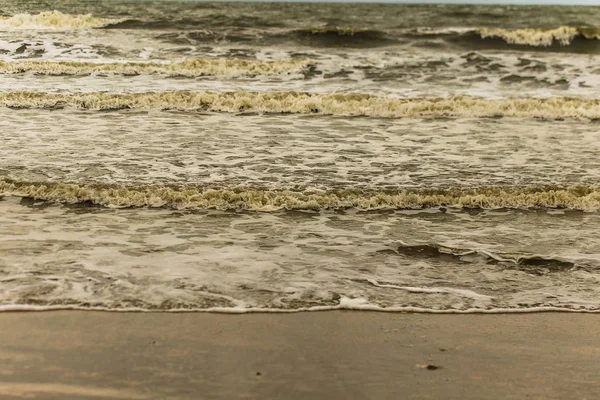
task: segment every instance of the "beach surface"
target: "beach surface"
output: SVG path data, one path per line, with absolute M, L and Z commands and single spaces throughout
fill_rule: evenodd
M 597 315 L 566 313 L 474 315 L 446 315 L 335 311 L 306 313 L 229 315 L 209 313 L 120 313 L 61 311 L 57 312 L 12 312 L 0 314 L 0 397 L 4 399 L 34 398 L 121 399 L 466 399 L 599 399 L 600 321 Z

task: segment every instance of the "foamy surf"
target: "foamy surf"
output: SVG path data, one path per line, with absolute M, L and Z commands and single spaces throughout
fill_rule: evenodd
M 32 305 L 0 305 L 0 312 L 14 312 L 18 311 L 25 312 L 29 311 L 34 312 L 67 310 L 111 312 L 135 312 L 139 313 L 148 312 L 183 313 L 200 312 L 226 314 L 287 313 L 312 312 L 318 312 L 339 310 L 384 312 L 397 313 L 448 314 L 521 314 L 547 312 L 586 313 L 596 314 L 600 312 L 600 308 L 592 307 L 558 307 L 546 306 L 534 307 L 500 308 L 437 309 L 431 308 L 410 306 L 388 307 L 383 307 L 376 304 L 370 304 L 366 299 L 343 297 L 338 305 L 326 306 L 303 307 L 292 309 L 287 309 L 250 307 L 246 308 L 240 307 L 181 308 L 163 310 L 151 308 L 132 307 L 122 308 L 68 305 L 50 305 L 46 306 Z
M 0 17 L 0 30 L 59 30 L 69 30 L 82 29 L 99 28 L 111 24 L 119 22 L 120 20 L 93 17 L 91 14 L 83 15 L 76 15 L 64 14 L 56 10 L 54 11 L 45 11 L 38 14 L 26 14 L 28 13 L 19 14 L 9 17 Z
M 112 63 L 70 62 L 30 61 L 0 62 L 0 74 L 6 74 L 31 73 L 41 75 L 83 75 L 104 74 L 127 75 L 159 75 L 193 77 L 204 76 L 234 77 L 264 75 L 274 75 L 286 73 L 298 72 L 310 65 L 310 60 L 305 59 L 274 61 L 267 61 L 232 59 L 192 59 L 168 64 L 152 63 Z
M 75 94 L 59 94 L 19 91 L 0 93 L 0 106 L 15 108 L 52 108 L 71 107 L 79 109 L 105 110 L 116 109 L 164 109 L 237 113 L 243 112 L 283 113 L 381 117 L 388 118 L 413 117 L 505 117 L 554 119 L 561 118 L 581 118 L 596 119 L 600 118 L 600 100 L 583 98 L 523 98 L 491 99 L 462 96 L 447 98 L 390 98 L 364 94 L 342 93 L 319 94 L 296 92 L 278 92 L 274 91 L 258 92 L 241 91 L 233 92 L 192 92 L 188 91 L 156 92 L 124 94 L 99 92 Z
M 600 38 L 600 32 L 599 28 L 585 27 L 560 26 L 555 28 L 546 29 L 538 28 L 513 29 L 499 28 L 471 28 L 461 27 L 434 29 L 428 28 L 410 29 L 401 35 L 413 39 L 427 39 L 431 36 L 446 36 L 451 39 L 475 33 L 480 39 L 496 38 L 503 39 L 506 43 L 536 47 L 547 47 L 557 44 L 564 46 L 570 45 L 575 38 L 596 39 Z M 325 27 L 323 28 L 309 28 L 293 30 L 293 34 L 302 38 L 316 40 L 321 39 L 320 43 L 328 43 L 324 40 L 330 40 L 333 46 L 356 43 L 356 41 L 363 40 L 367 44 L 388 44 L 394 36 L 393 32 L 371 30 L 364 28 Z
M 580 36 L 586 39 L 598 39 L 600 32 L 597 28 L 583 28 L 564 26 L 553 29 L 520 29 L 512 30 L 497 28 L 482 28 L 477 30 L 483 39 L 488 38 L 500 38 L 511 44 L 546 47 L 550 46 L 557 43 L 563 46 L 569 45 L 576 37 Z
M 456 210 L 382 213 L 342 212 L 285 212 L 271 213 L 206 211 L 196 212 L 144 208 L 110 209 L 80 207 L 55 207 L 25 199 L 5 198 L 0 203 L 1 224 L 12 236 L 2 241 L 4 274 L 1 278 L 0 305 L 20 307 L 103 309 L 115 311 L 136 311 L 283 312 L 328 310 L 337 307 L 362 307 L 385 311 L 491 312 L 489 310 L 559 308 L 573 311 L 599 309 L 598 287 L 588 284 L 595 277 L 599 260 L 588 240 L 599 226 L 600 214 L 503 211 L 460 212 Z
M 600 210 L 600 187 L 505 187 L 433 189 L 364 190 L 342 189 L 331 190 L 319 189 L 268 189 L 239 187 L 229 188 L 204 188 L 196 186 L 169 187 L 159 186 L 134 186 L 49 182 L 24 182 L 0 179 L 0 195 L 24 197 L 53 202 L 70 204 L 87 203 L 116 208 L 129 207 L 150 207 L 197 210 L 209 209 L 224 210 L 246 210 L 259 211 L 345 209 L 374 210 L 415 209 L 439 207 L 489 209 L 511 208 L 518 209 L 538 208 L 582 210 L 591 212 Z
M 592 42 L 600 38 L 600 29 L 593 27 L 561 26 L 553 28 L 527 28 L 515 29 L 496 27 L 450 27 L 436 28 L 426 27 L 409 29 L 400 36 L 414 40 L 429 40 L 434 37 L 452 43 L 459 43 L 467 48 L 473 47 L 480 48 L 489 39 L 499 39 L 507 45 L 513 45 L 522 46 L 522 50 L 530 49 L 538 51 L 544 49 L 550 51 L 560 48 L 564 51 L 568 51 L 570 46 L 577 40 L 588 41 L 587 45 L 580 44 L 579 52 L 594 51 L 596 45 Z M 490 44 L 492 49 L 500 50 L 504 47 Z M 516 46 L 505 46 L 509 50 L 517 50 Z

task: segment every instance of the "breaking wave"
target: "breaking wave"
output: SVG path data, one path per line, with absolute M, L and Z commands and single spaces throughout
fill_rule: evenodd
M 279 61 L 266 61 L 231 59 L 193 59 L 170 64 L 148 63 L 101 63 L 79 62 L 56 62 L 36 61 L 14 62 L 0 62 L 0 73 L 10 74 L 30 72 L 42 75 L 80 75 L 103 74 L 143 75 L 152 74 L 192 77 L 201 76 L 220 76 L 227 77 L 265 75 L 272 75 L 295 72 L 304 69 L 310 64 L 310 60 L 306 59 Z
M 596 99 L 559 97 L 549 98 L 530 98 L 488 99 L 464 96 L 457 96 L 449 98 L 390 98 L 364 94 L 341 93 L 317 94 L 290 91 L 280 92 L 275 91 L 259 92 L 238 91 L 234 92 L 197 92 L 181 91 L 120 94 L 100 92 L 71 94 L 14 91 L 0 93 L 0 106 L 15 108 L 53 108 L 72 107 L 82 109 L 108 110 L 113 109 L 161 109 L 196 110 L 218 112 L 255 112 L 313 114 L 380 117 L 392 118 L 407 117 L 508 117 L 556 119 L 561 118 L 583 118 L 596 119 L 600 118 L 600 100 Z
M 58 11 L 46 11 L 38 14 L 19 14 L 9 17 L 0 17 L 0 30 L 13 30 L 40 29 L 67 30 L 97 28 L 102 27 L 118 22 L 118 20 L 102 18 L 96 18 L 89 14 L 85 15 L 76 15 L 64 14 Z
M 554 29 L 525 29 L 511 30 L 492 28 L 485 28 L 477 30 L 479 34 L 483 39 L 490 38 L 500 38 L 511 44 L 526 45 L 530 46 L 545 47 L 551 46 L 556 43 L 565 46 L 570 45 L 576 37 L 593 40 L 592 39 L 600 39 L 600 29 L 594 28 L 582 28 L 564 26 Z
M 438 39 L 451 43 L 457 44 L 470 49 L 494 49 L 517 50 L 525 48 L 538 51 L 587 52 L 597 52 L 600 45 L 596 40 L 600 38 L 600 29 L 588 27 L 578 27 L 563 26 L 552 29 L 538 29 L 534 28 L 520 29 L 486 28 L 454 28 L 434 29 L 428 28 L 414 29 L 405 33 L 405 37 L 414 40 L 425 39 L 423 40 Z
M 364 190 L 348 189 L 277 189 L 238 187 L 228 188 L 206 188 L 198 186 L 126 186 L 122 185 L 51 182 L 29 182 L 0 179 L 0 195 L 32 198 L 51 202 L 68 204 L 87 203 L 109 207 L 152 207 L 184 209 L 252 210 L 257 211 L 344 209 L 375 210 L 414 209 L 437 207 L 498 209 L 503 208 L 525 209 L 536 208 L 581 210 L 591 212 L 600 210 L 600 187 L 498 187 L 435 189 Z

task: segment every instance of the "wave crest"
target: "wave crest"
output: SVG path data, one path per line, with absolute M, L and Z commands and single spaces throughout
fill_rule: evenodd
M 575 36 L 579 33 L 577 28 L 567 27 L 562 27 L 548 30 L 528 29 L 510 30 L 489 28 L 479 29 L 478 32 L 483 39 L 488 38 L 500 38 L 511 44 L 518 44 L 523 45 L 548 47 L 557 42 L 564 46 L 570 44 Z
M 476 188 L 372 190 L 338 189 L 333 190 L 313 189 L 268 189 L 240 187 L 217 189 L 194 186 L 172 187 L 148 186 L 125 186 L 119 185 L 51 182 L 25 182 L 0 178 L 0 195 L 32 198 L 57 203 L 89 203 L 110 207 L 159 207 L 182 209 L 252 210 L 257 211 L 344 209 L 375 210 L 414 209 L 441 207 L 491 209 L 508 208 L 521 209 L 538 208 L 583 210 L 591 212 L 600 210 L 600 187 L 490 187 Z
M 596 99 L 559 97 L 549 98 L 528 98 L 488 99 L 463 96 L 457 96 L 449 98 L 388 98 L 365 94 L 342 93 L 316 94 L 297 92 L 249 92 L 245 91 L 227 92 L 198 92 L 180 91 L 121 94 L 100 92 L 73 94 L 15 91 L 0 93 L 0 106 L 15 108 L 45 108 L 72 107 L 82 109 L 121 109 L 125 108 L 195 110 L 218 112 L 257 112 L 364 116 L 389 118 L 410 117 L 508 117 L 531 118 L 579 118 L 600 119 L 600 100 Z
M 12 74 L 30 72 L 42 75 L 87 75 L 103 73 L 130 75 L 160 75 L 194 77 L 199 76 L 218 76 L 229 77 L 263 75 L 275 75 L 300 71 L 310 65 L 310 60 L 306 59 L 279 61 L 266 61 L 231 59 L 193 59 L 170 64 L 148 63 L 101 63 L 79 62 L 57 62 L 37 61 L 15 62 L 0 62 L 0 73 L 7 74 Z
M 591 27 L 560 26 L 555 28 L 545 29 L 536 28 L 514 29 L 475 27 L 425 28 L 413 28 L 404 32 L 402 36 L 411 41 L 424 41 L 420 46 L 425 46 L 433 39 L 456 45 L 473 50 L 479 49 L 512 50 L 544 51 L 557 52 L 590 53 L 594 54 L 598 53 L 600 46 L 595 40 L 600 38 L 600 29 Z
M 511 30 L 495 28 L 481 28 L 476 31 L 483 39 L 490 38 L 500 38 L 510 44 L 525 45 L 539 47 L 548 47 L 557 44 L 564 46 L 570 45 L 576 37 L 582 37 L 586 39 L 598 39 L 600 36 L 600 31 L 596 28 L 583 28 L 563 26 L 553 29 L 523 29 Z
M 41 12 L 38 14 L 19 14 L 9 17 L 0 17 L 0 30 L 33 29 L 42 29 L 67 30 L 97 28 L 106 26 L 118 22 L 119 20 L 108 19 L 104 18 L 96 18 L 89 14 L 85 15 L 76 15 L 64 14 L 56 10 Z
M 390 41 L 385 32 L 377 30 L 360 28 L 344 27 L 324 27 L 320 28 L 305 28 L 293 30 L 291 34 L 301 41 L 313 45 L 325 47 L 365 47 L 386 45 Z

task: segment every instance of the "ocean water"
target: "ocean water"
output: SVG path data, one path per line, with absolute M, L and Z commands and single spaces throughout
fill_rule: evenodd
M 0 310 L 89 309 L 140 311 L 290 312 L 304 310 L 345 309 L 458 313 L 465 312 L 600 311 L 600 28 L 600 7 L 577 7 L 83 1 L 6 1 L 0 5 Z

